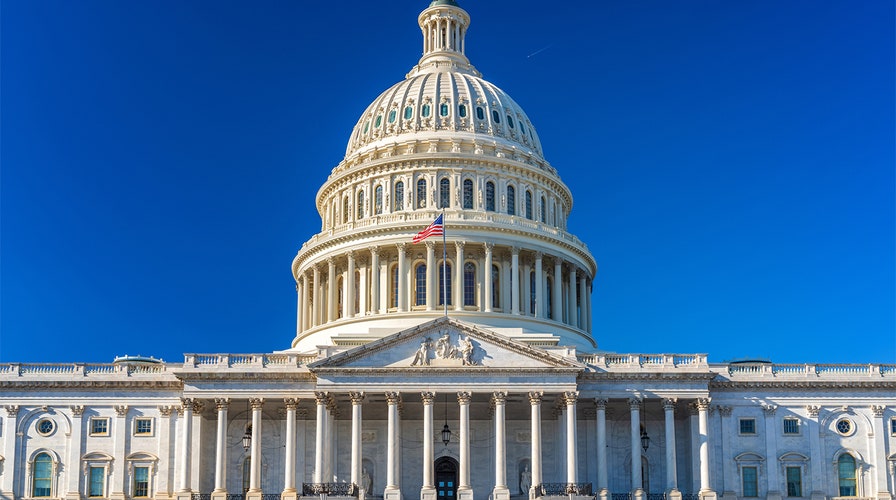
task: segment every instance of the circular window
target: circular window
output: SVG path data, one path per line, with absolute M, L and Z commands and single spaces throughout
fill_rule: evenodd
M 48 419 L 43 419 L 37 422 L 36 428 L 39 434 L 46 436 L 51 434 L 55 429 L 55 424 L 52 420 Z
M 844 418 L 837 421 L 836 426 L 836 430 L 842 435 L 848 435 L 852 433 L 854 429 L 854 424 L 848 419 Z

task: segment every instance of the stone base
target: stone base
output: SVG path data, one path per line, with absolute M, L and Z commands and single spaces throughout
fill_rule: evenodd
M 782 497 L 779 491 L 769 491 L 767 494 L 767 500 L 782 500 Z
M 437 500 L 437 492 L 435 488 L 421 488 L 420 495 L 420 500 Z
M 892 495 L 887 491 L 879 491 L 877 495 L 878 500 L 893 500 L 893 495 Z
M 474 500 L 472 488 L 465 488 L 463 489 L 457 489 L 457 500 Z
M 14 500 L 14 494 L 10 491 L 0 491 L 0 500 Z
M 397 488 L 392 489 L 388 488 L 384 491 L 383 498 L 385 500 L 402 500 L 401 490 Z
M 641 488 L 637 488 L 631 491 L 631 499 L 634 500 L 646 500 L 647 496 L 647 493 Z
M 666 500 L 681 500 L 682 496 L 681 492 L 677 489 L 670 489 L 665 492 L 666 496 Z
M 260 489 L 256 490 L 251 490 L 251 489 L 246 493 L 245 498 L 245 500 L 261 500 L 262 498 L 263 493 Z
M 179 491 L 175 493 L 174 498 L 177 500 L 192 500 L 192 491 L 188 490 L 186 491 Z
M 281 494 L 281 500 L 297 500 L 298 496 L 296 488 L 290 488 L 284 490 Z M 212 500 L 216 500 L 213 493 Z M 225 498 L 224 500 L 226 500 L 226 496 Z
M 700 491 L 698 495 L 701 500 L 718 500 L 718 494 L 714 490 L 709 489 Z
M 827 497 L 824 492 L 818 491 L 813 491 L 810 496 L 810 500 L 825 500 L 828 498 Z
M 64 496 L 65 500 L 81 500 L 81 496 L 79 492 L 69 492 Z M 6 496 L 2 493 L 0 493 L 0 499 L 4 499 L 6 498 L 13 499 L 12 495 L 8 496 L 9 497 Z
M 108 500 L 125 500 L 125 494 L 122 492 L 112 492 L 108 498 L 110 499 Z
M 613 497 L 612 496 L 611 492 L 606 488 L 601 488 L 603 489 L 599 489 L 596 496 L 597 500 L 609 500 Z
M 510 500 L 511 495 L 509 489 L 505 487 L 501 488 L 496 486 L 493 490 L 492 497 L 493 500 Z

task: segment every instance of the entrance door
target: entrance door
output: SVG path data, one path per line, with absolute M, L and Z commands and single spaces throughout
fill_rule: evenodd
M 458 464 L 452 457 L 441 457 L 435 461 L 434 466 L 436 487 L 438 500 L 455 500 L 457 488 L 457 478 Z

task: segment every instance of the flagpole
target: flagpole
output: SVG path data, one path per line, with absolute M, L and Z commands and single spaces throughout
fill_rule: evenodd
M 448 315 L 448 306 L 447 283 L 448 276 L 446 272 L 447 262 L 447 247 L 445 229 L 446 225 L 444 215 L 444 207 L 442 213 L 443 253 L 442 285 L 443 291 L 443 300 L 445 316 L 447 319 Z

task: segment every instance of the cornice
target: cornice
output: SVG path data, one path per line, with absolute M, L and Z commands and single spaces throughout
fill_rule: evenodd
M 858 380 L 852 381 L 758 381 L 714 381 L 710 383 L 710 389 L 717 389 L 721 390 L 730 389 L 773 389 L 794 390 L 817 389 L 863 389 L 876 390 L 883 389 L 896 390 L 896 381 L 892 380 L 880 381 L 862 381 Z
M 688 381 L 709 382 L 716 377 L 716 373 L 706 372 L 663 372 L 659 371 L 653 372 L 589 372 L 585 371 L 578 378 L 583 381 L 605 381 L 610 380 L 614 381 L 637 380 L 667 380 Z
M 62 380 L 22 380 L 20 381 L 0 381 L 0 389 L 71 389 L 75 390 L 94 389 L 123 389 L 146 390 L 183 390 L 183 381 L 161 380 L 86 380 L 82 381 Z
M 217 380 L 240 381 L 246 380 L 257 381 L 313 381 L 317 378 L 313 374 L 307 371 L 274 372 L 258 371 L 239 371 L 221 370 L 205 372 L 200 371 L 183 373 L 185 372 L 176 373 L 177 377 L 184 381 L 200 381 Z
M 492 374 L 505 374 L 572 375 L 579 373 L 582 369 L 571 367 L 566 368 L 558 367 L 528 368 L 507 367 L 464 366 L 464 367 L 363 367 L 356 368 L 338 367 L 324 367 L 316 368 L 314 372 L 322 375 L 334 373 L 356 375 L 375 375 L 379 378 L 390 375 L 418 375 L 422 376 L 439 375 L 454 375 L 477 376 Z M 375 379 L 369 382 L 376 382 Z

